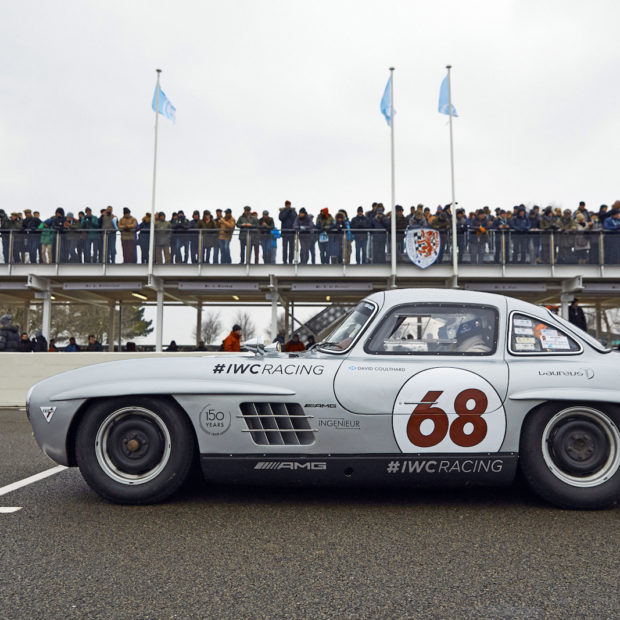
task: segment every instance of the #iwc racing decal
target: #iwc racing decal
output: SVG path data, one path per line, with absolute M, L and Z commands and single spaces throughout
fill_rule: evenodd
M 406 382 L 397 396 L 393 411 L 393 431 L 399 447 L 403 453 L 436 453 L 497 452 L 502 445 L 506 428 L 506 416 L 501 400 L 492 385 L 479 375 L 466 370 L 451 368 L 434 368 L 419 373 Z

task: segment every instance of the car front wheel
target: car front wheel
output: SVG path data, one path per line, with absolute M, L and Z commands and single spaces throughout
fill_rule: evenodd
M 565 508 L 598 509 L 610 507 L 620 502 L 620 413 L 617 408 L 586 405 L 550 404 L 530 413 L 524 422 L 520 447 L 520 467 L 531 488 L 544 499 Z
M 130 397 L 96 402 L 85 412 L 76 434 L 76 459 L 81 472 L 87 482 L 96 492 L 109 501 L 124 504 L 143 504 L 161 501 L 173 494 L 183 483 L 189 474 L 194 456 L 194 440 L 192 428 L 187 416 L 170 402 L 144 397 Z

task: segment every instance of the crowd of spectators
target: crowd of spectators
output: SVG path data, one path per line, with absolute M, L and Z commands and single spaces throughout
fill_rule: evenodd
M 194 211 L 189 219 L 181 209 L 167 219 L 164 212 L 157 213 L 154 225 L 154 263 L 180 263 L 225 264 L 233 262 L 231 240 L 238 237 L 239 262 L 300 264 L 357 263 L 385 263 L 390 251 L 391 215 L 381 203 L 373 203 L 369 210 L 360 206 L 352 217 L 344 208 L 333 213 L 325 206 L 314 216 L 303 207 L 298 210 L 287 200 L 275 219 L 265 209 L 260 217 L 249 205 L 235 218 L 230 209 Z M 606 205 L 590 211 L 582 201 L 575 210 L 559 208 L 517 205 L 510 209 L 484 207 L 468 213 L 462 208 L 456 208 L 458 261 L 478 264 L 486 262 L 545 263 L 599 263 L 602 257 L 605 263 L 620 263 L 620 200 L 610 208 Z M 117 241 L 120 236 L 123 263 L 149 262 L 151 216 L 147 212 L 139 223 L 128 208 L 124 208 L 122 217 L 117 217 L 111 205 L 94 215 L 89 206 L 75 216 L 59 207 L 51 218 L 42 219 L 38 211 L 11 212 L 10 217 L 0 208 L 0 233 L 4 263 L 116 263 Z M 438 262 L 450 259 L 452 236 L 452 215 L 450 205 L 431 208 L 420 204 L 410 207 L 408 214 L 400 204 L 395 207 L 398 260 L 407 260 L 403 253 L 406 230 L 429 227 L 439 231 L 442 241 Z M 601 242 L 603 232 L 607 233 L 603 249 Z

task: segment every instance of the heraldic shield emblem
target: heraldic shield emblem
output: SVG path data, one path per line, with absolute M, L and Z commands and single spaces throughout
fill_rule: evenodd
M 406 232 L 406 252 L 412 262 L 419 267 L 424 269 L 434 264 L 438 257 L 441 245 L 441 238 L 438 230 L 427 228 L 411 229 Z

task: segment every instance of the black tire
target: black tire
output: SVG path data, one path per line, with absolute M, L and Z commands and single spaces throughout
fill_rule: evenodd
M 77 431 L 75 451 L 77 463 L 85 480 L 98 494 L 109 501 L 121 504 L 144 504 L 160 502 L 172 495 L 186 480 L 193 464 L 195 448 L 193 429 L 185 413 L 169 401 L 145 397 L 124 397 L 95 402 L 85 411 Z
M 620 408 L 611 405 L 552 403 L 532 411 L 524 421 L 520 443 L 520 467 L 525 479 L 533 491 L 544 499 L 563 508 L 576 509 L 597 509 L 608 508 L 618 504 L 620 499 Z

